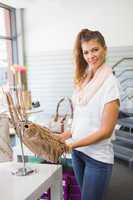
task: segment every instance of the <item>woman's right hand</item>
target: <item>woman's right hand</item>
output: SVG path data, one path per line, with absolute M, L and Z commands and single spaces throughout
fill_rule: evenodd
M 71 137 L 71 133 L 69 132 L 64 132 L 62 133 L 53 133 L 53 134 L 57 140 L 58 140 L 63 143 L 66 142 L 64 141 Z

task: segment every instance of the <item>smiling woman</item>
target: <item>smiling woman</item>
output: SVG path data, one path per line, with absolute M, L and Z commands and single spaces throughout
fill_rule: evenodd
M 68 144 L 69 148 L 72 152 L 72 159 L 73 167 L 75 174 L 77 180 L 80 186 L 82 200 L 103 200 L 107 189 L 112 172 L 112 168 L 114 159 L 113 147 L 111 141 L 113 136 L 114 128 L 117 122 L 117 118 L 118 116 L 120 99 L 117 81 L 112 72 L 112 70 L 105 62 L 106 58 L 106 54 L 107 48 L 105 43 L 104 38 L 100 32 L 96 31 L 92 31 L 87 29 L 83 29 L 77 34 L 75 49 L 74 53 L 75 59 L 75 87 L 72 99 L 74 107 L 74 114 L 72 126 L 71 130 L 69 132 L 65 132 L 60 135 L 60 140 L 65 140 L 72 137 L 72 143 Z
M 77 83 L 78 84 L 84 76 L 85 74 L 86 76 L 86 70 L 88 70 L 88 65 L 89 67 L 89 72 L 93 74 L 101 64 L 105 62 L 105 61 L 107 50 L 106 44 L 104 38 L 100 32 L 98 31 L 91 31 L 87 29 L 83 29 L 77 36 L 77 37 L 74 50 L 75 58 L 76 69 L 75 80 Z M 92 78 L 92 75 L 89 77 Z

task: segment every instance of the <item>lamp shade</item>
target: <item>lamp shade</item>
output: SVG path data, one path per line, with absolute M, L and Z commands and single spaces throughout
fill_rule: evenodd
M 9 121 L 8 116 L 4 114 L 0 114 L 0 162 L 2 162 L 11 161 L 13 156 L 12 148 L 11 148 L 10 144 L 9 129 Z

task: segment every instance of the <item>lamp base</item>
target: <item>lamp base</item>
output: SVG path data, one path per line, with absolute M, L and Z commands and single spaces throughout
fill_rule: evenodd
M 34 170 L 30 168 L 25 168 L 27 167 L 23 168 L 25 167 L 21 168 L 19 168 L 15 170 L 11 171 L 12 175 L 21 176 L 26 176 L 31 174 L 37 171 L 36 170 L 35 168 Z

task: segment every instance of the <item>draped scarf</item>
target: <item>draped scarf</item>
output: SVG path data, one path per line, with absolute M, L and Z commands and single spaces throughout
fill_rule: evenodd
M 86 78 L 84 81 L 81 86 L 82 87 L 76 87 L 74 92 L 72 98 L 74 104 L 81 105 L 81 106 L 84 105 L 88 104 L 88 103 L 93 97 L 101 87 L 104 83 L 107 78 L 112 74 L 112 70 L 110 66 L 109 68 L 106 64 L 104 64 L 100 66 L 96 71 L 94 75 L 90 80 L 86 81 Z

